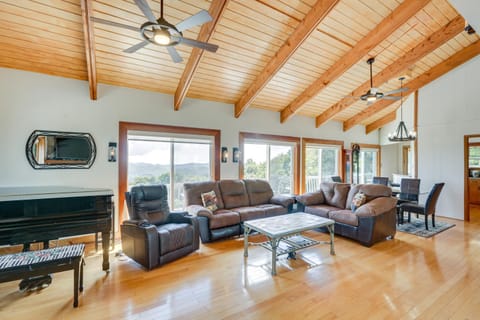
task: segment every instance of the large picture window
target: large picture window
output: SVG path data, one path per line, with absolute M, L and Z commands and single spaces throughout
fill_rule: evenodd
M 162 183 L 168 187 L 169 205 L 172 210 L 183 208 L 183 182 L 214 180 L 220 179 L 220 165 L 219 161 L 220 147 L 220 130 L 158 125 L 124 122 L 119 122 L 119 198 L 120 216 L 119 223 L 126 215 L 124 204 L 124 195 L 134 184 L 143 184 Z
M 304 192 L 312 192 L 318 190 L 321 182 L 330 181 L 332 176 L 341 176 L 341 152 L 343 144 L 343 141 L 313 139 L 303 138 L 302 141 L 303 159 L 304 169 L 303 188 Z
M 240 161 L 240 177 L 247 179 L 261 179 L 269 181 L 274 193 L 277 194 L 294 194 L 298 193 L 298 182 L 299 148 L 299 138 L 245 133 L 240 133 L 240 144 L 242 151 L 242 155 Z

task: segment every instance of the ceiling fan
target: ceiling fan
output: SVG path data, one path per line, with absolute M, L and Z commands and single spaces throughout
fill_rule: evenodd
M 128 48 L 122 51 L 128 53 L 133 53 L 151 43 L 165 47 L 173 61 L 176 63 L 182 62 L 183 60 L 175 48 L 176 45 L 181 44 L 206 50 L 212 52 L 217 52 L 218 46 L 216 45 L 187 38 L 183 36 L 183 31 L 199 25 L 201 25 L 212 20 L 212 18 L 206 10 L 202 10 L 196 14 L 174 25 L 165 20 L 164 13 L 163 0 L 160 3 L 160 18 L 156 19 L 152 11 L 145 0 L 133 0 L 148 20 L 139 27 L 135 27 L 107 20 L 100 18 L 92 17 L 92 21 L 104 24 L 118 27 L 135 31 L 139 31 L 144 40 L 143 41 Z
M 356 99 L 360 98 L 362 101 L 366 101 L 368 106 L 381 99 L 395 100 L 399 100 L 402 98 L 398 96 L 393 96 L 391 95 L 409 90 L 405 87 L 383 93 L 377 90 L 379 89 L 374 87 L 373 86 L 372 66 L 376 58 L 372 57 L 367 60 L 367 62 L 370 66 L 370 89 L 364 94 L 359 97 L 348 96 Z

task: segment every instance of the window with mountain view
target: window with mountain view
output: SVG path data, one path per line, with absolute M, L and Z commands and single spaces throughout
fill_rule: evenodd
M 243 144 L 243 178 L 248 179 L 263 179 L 269 181 L 274 194 L 290 194 L 295 192 L 295 160 L 296 144 L 282 141 L 267 141 L 260 139 L 246 139 Z
M 172 136 L 165 136 L 130 134 L 128 136 L 128 187 L 138 184 L 154 184 L 159 183 L 167 185 L 170 203 L 169 204 L 171 209 L 182 209 L 184 204 L 183 185 L 184 182 L 192 182 L 213 180 L 213 166 L 212 162 L 213 146 L 213 140 L 203 137 L 182 137 L 178 135 Z

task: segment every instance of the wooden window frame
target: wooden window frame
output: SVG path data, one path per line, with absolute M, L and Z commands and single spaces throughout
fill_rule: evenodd
M 344 165 L 343 160 L 343 151 L 344 141 L 338 140 L 317 139 L 315 138 L 302 138 L 301 141 L 302 154 L 301 183 L 301 194 L 305 193 L 306 187 L 306 150 L 307 144 L 339 146 L 338 165 L 339 170 L 339 174 L 345 182 L 345 178 L 343 176 L 343 169 L 342 169 Z
M 300 184 L 299 180 L 300 176 L 300 150 L 301 138 L 297 137 L 276 135 L 254 133 L 248 132 L 239 132 L 239 146 L 240 154 L 243 154 L 245 140 L 254 140 L 269 141 L 276 142 L 274 141 L 292 143 L 293 145 L 293 176 L 294 174 L 293 180 L 294 194 L 299 194 L 300 188 Z M 244 178 L 244 165 L 243 156 L 239 158 L 239 178 L 242 179 Z
M 122 223 L 124 215 L 125 205 L 125 193 L 128 188 L 128 131 L 145 131 L 169 133 L 174 133 L 209 136 L 214 138 L 214 155 L 213 160 L 214 180 L 220 180 L 220 159 L 221 131 L 213 129 L 194 128 L 190 127 L 174 126 L 129 122 L 119 121 L 119 136 L 118 159 L 119 180 L 118 183 L 118 214 L 119 216 L 117 220 L 119 225 L 117 227 Z

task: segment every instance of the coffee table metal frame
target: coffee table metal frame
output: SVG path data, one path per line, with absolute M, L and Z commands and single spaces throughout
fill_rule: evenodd
M 271 274 L 276 276 L 276 263 L 277 257 L 284 254 L 295 255 L 296 251 L 302 249 L 319 244 L 330 244 L 330 254 L 335 256 L 334 245 L 334 221 L 330 219 L 316 216 L 308 213 L 299 212 L 284 215 L 247 221 L 244 222 L 244 257 L 248 257 L 248 246 L 249 244 L 248 237 L 251 230 L 256 231 L 266 236 L 268 241 L 257 244 L 272 252 L 272 261 Z M 330 234 L 330 241 L 318 241 L 301 235 L 301 232 L 318 228 L 326 227 Z

